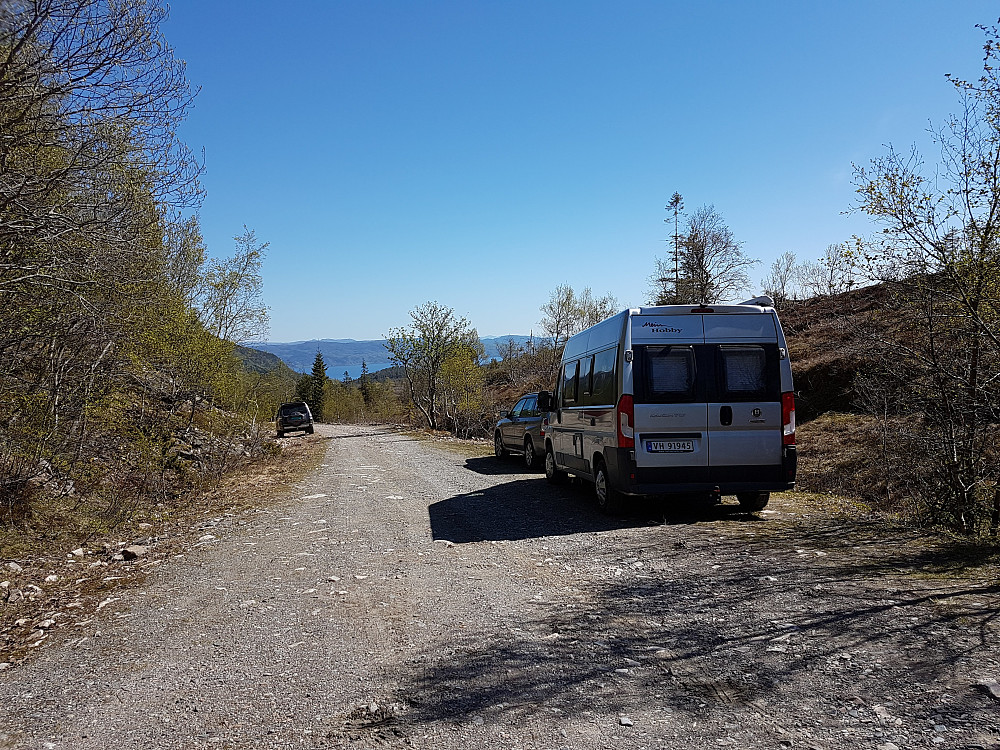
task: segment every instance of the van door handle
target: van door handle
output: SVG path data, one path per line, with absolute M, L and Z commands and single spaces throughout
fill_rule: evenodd
M 732 407 L 728 405 L 723 405 L 720 410 L 720 423 L 724 426 L 731 426 L 733 419 L 733 412 Z

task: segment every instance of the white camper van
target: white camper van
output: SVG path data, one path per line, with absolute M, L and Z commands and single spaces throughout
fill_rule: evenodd
M 676 305 L 628 309 L 568 339 L 555 392 L 539 394 L 538 406 L 549 414 L 543 423 L 546 479 L 557 483 L 569 473 L 593 482 L 598 504 L 611 513 L 626 496 L 673 495 L 735 496 L 746 510 L 764 509 L 771 491 L 793 489 L 796 474 L 795 421 L 792 377 L 784 335 L 770 299 L 764 296 L 738 305 Z

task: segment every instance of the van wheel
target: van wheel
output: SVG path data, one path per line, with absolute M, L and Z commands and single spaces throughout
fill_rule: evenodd
M 306 427 L 306 433 L 309 434 L 314 434 L 314 428 L 311 424 L 307 429 Z
M 284 438 L 284 431 L 280 430 L 278 430 L 277 433 L 277 438 Z
M 509 453 L 504 444 L 501 433 L 497 431 L 494 436 L 494 450 L 496 458 L 501 459 L 506 459 Z
M 769 499 L 769 492 L 757 492 L 755 493 L 745 493 L 736 495 L 738 502 L 741 509 L 747 511 L 758 511 L 762 510 L 768 505 Z
M 599 459 L 595 462 L 594 486 L 597 505 L 602 511 L 608 514 L 617 514 L 622 511 L 624 504 L 624 497 L 611 486 L 606 466 L 603 460 Z
M 544 466 L 545 468 L 545 474 L 547 481 L 553 484 L 559 484 L 565 481 L 566 477 L 566 473 L 557 468 L 553 452 L 550 445 L 546 449 Z

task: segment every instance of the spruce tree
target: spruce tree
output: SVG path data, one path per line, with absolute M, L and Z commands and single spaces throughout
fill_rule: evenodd
M 324 390 L 327 377 L 326 372 L 326 366 L 321 352 L 317 350 L 312 369 L 311 378 L 311 395 L 308 402 L 315 421 L 323 421 L 324 401 Z
M 373 400 L 372 387 L 370 380 L 370 376 L 366 362 L 363 358 L 362 365 L 362 369 L 359 381 L 361 393 L 366 406 L 370 406 Z

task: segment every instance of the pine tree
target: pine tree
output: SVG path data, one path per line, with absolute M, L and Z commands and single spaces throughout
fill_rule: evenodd
M 323 421 L 324 401 L 324 389 L 327 378 L 326 371 L 326 366 L 321 352 L 318 350 L 313 364 L 311 376 L 311 395 L 308 402 L 314 418 L 317 421 Z

